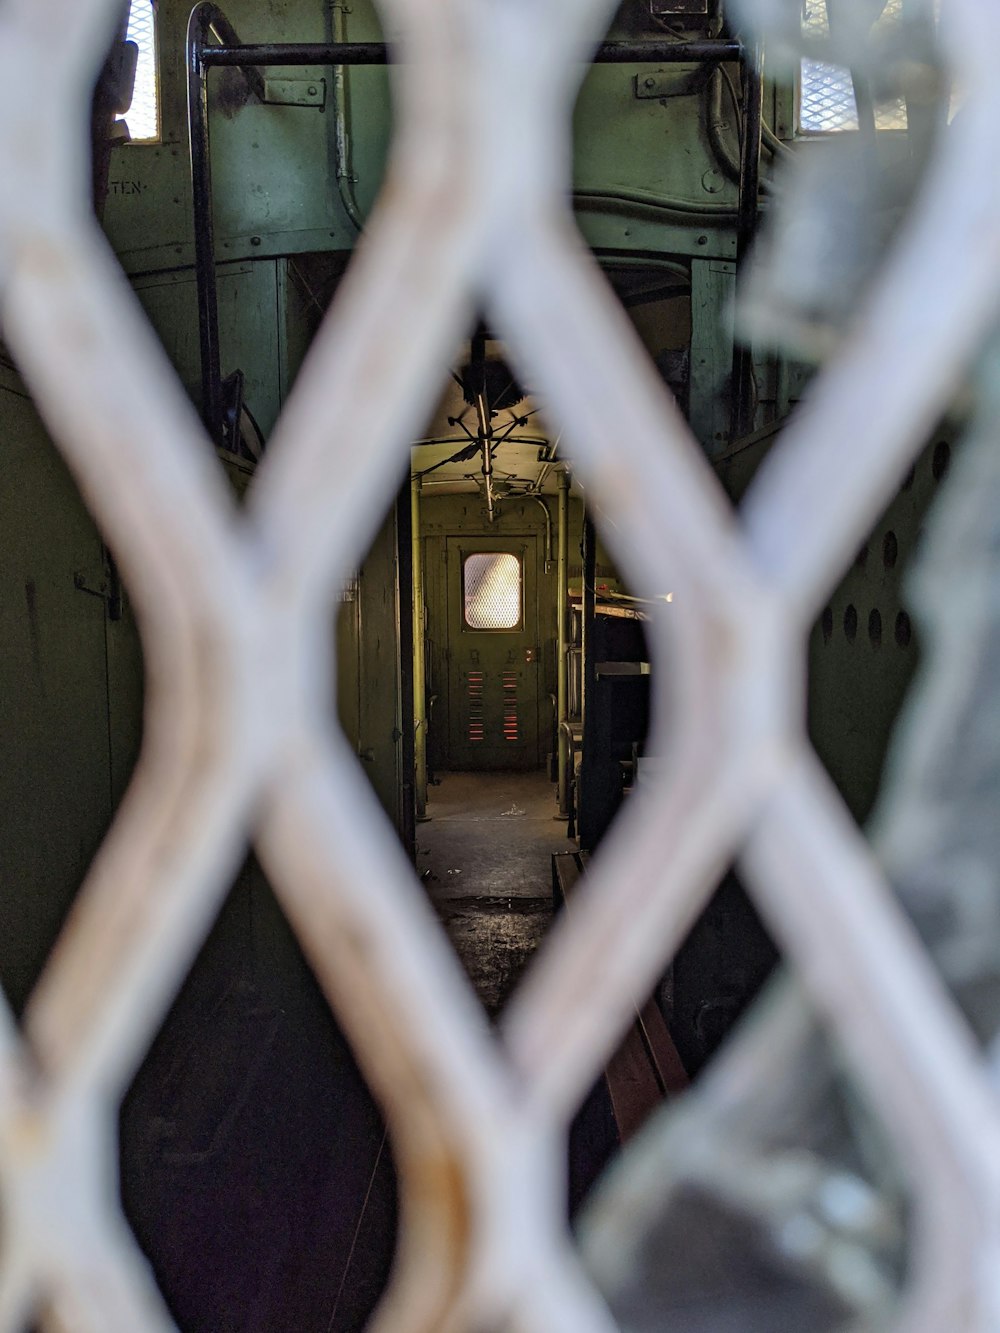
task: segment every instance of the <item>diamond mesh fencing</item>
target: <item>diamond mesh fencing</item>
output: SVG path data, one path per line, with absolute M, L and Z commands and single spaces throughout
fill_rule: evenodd
M 126 38 L 138 45 L 138 58 L 132 102 L 128 111 L 117 118 L 126 121 L 132 141 L 154 141 L 159 135 L 157 58 L 156 49 L 156 19 L 153 0 L 132 0 Z
M 802 61 L 800 91 L 800 128 L 803 132 L 818 133 L 857 129 L 858 125 L 853 85 L 849 71 L 817 61 L 806 59 Z
M 148 669 L 143 752 L 132 783 L 19 1025 L 0 999 L 0 1330 L 15 1333 L 36 1320 L 47 1333 L 167 1333 L 174 1325 L 121 1210 L 114 1167 L 116 1109 L 208 930 L 250 841 L 385 1114 L 399 1171 L 402 1226 L 395 1270 L 372 1327 L 383 1333 L 503 1329 L 521 1333 L 611 1333 L 619 1326 L 582 1265 L 566 1226 L 564 1166 L 568 1124 L 725 870 L 734 860 L 806 997 L 892 1137 L 906 1169 L 919 1236 L 894 1328 L 904 1333 L 985 1333 L 1000 1326 L 1000 1121 L 994 1072 L 808 742 L 803 695 L 807 633 L 995 327 L 1000 299 L 1000 171 L 996 171 L 1000 10 L 979 0 L 948 0 L 941 13 L 946 50 L 966 106 L 936 147 L 922 191 L 844 341 L 763 462 L 737 514 L 575 228 L 569 205 L 571 106 L 590 51 L 612 16 L 607 0 L 538 0 L 527 6 L 467 0 L 380 0 L 381 17 L 397 38 L 397 138 L 385 190 L 275 430 L 245 506 L 237 508 L 197 417 L 91 216 L 77 138 L 117 0 L 7 0 L 0 10 L 0 268 L 5 339 L 123 574 L 140 626 Z M 598 494 L 612 552 L 631 586 L 652 604 L 653 719 L 647 750 L 664 758 L 609 832 L 546 944 L 493 1031 L 329 709 L 326 644 L 331 606 L 372 540 L 414 433 L 432 412 L 443 373 L 480 314 L 539 393 L 581 480 Z M 737 1117 L 746 1075 L 780 1067 L 785 1046 L 769 1041 L 728 1067 L 722 1090 Z M 705 1158 L 725 1169 L 728 1121 L 699 1124 Z
M 799 96 L 799 129 L 806 133 L 825 133 L 858 129 L 858 120 L 854 89 L 850 71 L 842 67 L 811 59 L 801 61 Z M 829 33 L 827 0 L 803 0 L 802 32 L 810 38 L 824 39 Z M 906 129 L 906 106 L 901 99 L 893 99 L 876 107 L 876 128 L 881 129 Z M 876 29 L 899 21 L 902 13 L 902 0 L 887 0 L 875 25 Z

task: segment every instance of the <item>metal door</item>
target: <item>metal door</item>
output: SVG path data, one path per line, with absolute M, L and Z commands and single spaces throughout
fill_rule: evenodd
M 536 586 L 536 542 L 534 536 L 486 539 L 471 535 L 447 538 L 449 741 L 449 767 L 460 769 L 530 769 L 538 766 L 538 624 Z

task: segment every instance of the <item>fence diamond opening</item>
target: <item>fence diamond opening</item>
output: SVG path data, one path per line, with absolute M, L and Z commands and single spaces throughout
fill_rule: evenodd
M 561 1166 L 567 1121 L 724 866 L 735 855 L 788 958 L 847 1052 L 912 1167 L 921 1240 L 901 1325 L 910 1331 L 995 1328 L 1000 1134 L 995 1096 L 978 1052 L 804 739 L 801 696 L 806 628 L 911 460 L 995 317 L 1000 276 L 997 46 L 1000 12 L 978 0 L 942 4 L 943 37 L 966 108 L 940 145 L 928 184 L 843 348 L 774 450 L 736 517 L 576 234 L 566 201 L 570 105 L 588 48 L 609 16 L 608 0 L 381 0 L 403 60 L 396 72 L 400 127 L 384 196 L 279 423 L 246 512 L 236 513 L 203 432 L 87 210 L 84 106 L 118 0 L 7 0 L 0 10 L 0 270 L 4 334 L 124 574 L 140 621 L 148 670 L 145 748 L 131 788 L 18 1029 L 6 1009 L 0 1022 L 0 1329 L 17 1330 L 36 1306 L 46 1327 L 107 1333 L 167 1330 L 172 1324 L 121 1214 L 115 1188 L 114 1111 L 218 907 L 249 836 L 386 1113 L 402 1180 L 399 1262 L 374 1326 L 398 1331 L 493 1327 L 589 1333 L 614 1324 L 577 1263 L 562 1217 Z M 480 304 L 545 403 L 614 526 L 616 555 L 639 594 L 674 593 L 652 628 L 660 655 L 670 635 L 672 671 L 658 673 L 655 748 L 669 763 L 606 839 L 572 918 L 560 924 L 493 1038 L 393 839 L 327 714 L 326 616 L 380 516 L 384 483 L 439 389 L 439 376 Z

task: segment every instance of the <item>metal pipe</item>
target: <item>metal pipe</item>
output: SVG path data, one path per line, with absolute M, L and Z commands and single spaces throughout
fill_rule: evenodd
M 215 271 L 214 232 L 206 70 L 202 56 L 203 46 L 208 34 L 210 5 L 198 5 L 191 11 L 186 40 L 188 119 L 194 225 L 195 270 L 199 323 L 202 417 L 214 445 L 222 445 L 221 365 L 218 323 L 218 306 Z
M 749 50 L 742 68 L 743 131 L 741 144 L 740 185 L 737 230 L 737 249 L 738 263 L 745 256 L 753 239 L 757 221 L 763 115 L 763 45 L 756 41 Z
M 492 458 L 488 441 L 484 440 L 482 445 L 483 455 L 483 463 L 482 470 L 485 481 L 485 490 L 488 520 L 491 525 L 495 520 L 495 501 L 493 489 L 493 477 Z
M 742 60 L 744 53 L 744 44 L 738 40 L 723 40 L 715 39 L 678 41 L 677 40 L 653 40 L 611 41 L 602 43 L 593 54 L 593 63 L 640 63 L 647 62 L 660 64 L 681 63 L 714 63 Z
M 397 771 L 399 775 L 397 805 L 400 835 L 411 861 L 416 862 L 416 822 L 418 817 L 416 789 L 416 728 L 413 709 L 416 693 L 414 686 L 417 628 L 414 617 L 413 585 L 412 484 L 408 471 L 396 494 L 394 534 L 395 558 L 394 597 L 398 630 L 398 722 L 395 728 Z
M 741 164 L 740 157 L 727 141 L 723 131 L 727 124 L 723 103 L 723 90 L 724 78 L 721 66 L 716 66 L 710 73 L 706 86 L 706 132 L 710 146 L 717 161 L 728 179 L 738 184 L 741 179 Z M 736 124 L 735 128 L 739 133 L 739 107 L 735 104 L 732 109 Z M 731 100 L 735 103 L 735 89 Z
M 592 518 L 585 508 L 583 527 L 582 560 L 582 591 L 581 714 L 583 741 L 580 783 L 576 790 L 577 832 L 582 850 L 592 851 L 602 830 L 597 827 L 599 816 L 595 808 L 598 801 L 598 758 L 596 752 L 599 728 L 597 701 L 597 680 L 595 643 L 596 625 L 596 529 Z
M 479 440 L 482 451 L 482 471 L 484 479 L 489 524 L 493 524 L 495 517 L 495 507 L 493 487 L 492 429 L 489 406 L 487 402 L 485 392 L 480 390 L 476 392 L 476 406 L 479 429 Z
M 530 489 L 536 495 L 541 494 L 546 479 L 553 466 L 552 462 L 546 461 L 540 469 L 535 481 Z M 550 544 L 550 560 L 551 558 L 551 541 Z M 549 527 L 551 531 L 551 521 Z M 517 441 L 515 436 L 515 443 Z
M 207 68 L 214 63 L 210 56 L 216 49 L 223 49 L 241 51 L 249 48 L 240 42 L 237 32 L 228 18 L 217 4 L 205 0 L 194 7 L 189 22 L 188 39 L 191 40 L 191 23 L 198 14 L 197 24 L 201 49 L 200 54 Z M 252 93 L 263 102 L 265 95 L 264 81 L 256 71 L 254 61 L 236 60 L 228 63 L 241 67 L 243 74 Z M 208 45 L 210 36 L 216 40 L 217 46 Z
M 544 572 L 548 573 L 552 564 L 552 524 L 551 515 L 545 501 L 540 495 L 529 492 L 526 496 L 540 505 L 545 516 L 545 543 Z
M 742 67 L 743 127 L 741 150 L 740 188 L 737 221 L 737 272 L 741 269 L 751 245 L 757 224 L 763 113 L 763 46 L 756 41 L 748 51 Z M 743 343 L 734 344 L 732 376 L 732 434 L 735 439 L 753 429 L 753 362 L 752 347 Z
M 568 575 L 569 473 L 564 465 L 558 472 L 558 504 L 557 593 L 557 711 L 558 733 L 558 811 L 561 816 L 568 816 L 569 777 L 567 769 L 569 755 L 568 750 Z
M 413 663 L 414 788 L 416 819 L 426 819 L 427 782 L 427 717 L 426 700 L 424 583 L 420 515 L 421 477 L 411 477 L 410 501 L 411 505 L 412 580 L 413 631 L 412 641 Z
M 616 187 L 605 189 L 585 185 L 572 191 L 573 204 L 589 205 L 614 210 L 630 205 L 709 223 L 732 221 L 738 217 L 738 208 L 726 203 L 706 203 L 632 189 Z
M 354 174 L 349 119 L 349 103 L 346 70 L 346 62 L 333 65 L 332 75 L 333 95 L 333 117 L 334 167 L 338 190 L 347 217 L 360 233 L 364 227 L 364 221 L 354 188 L 356 181 Z M 336 45 L 346 47 L 346 8 L 339 0 L 334 0 L 330 8 L 332 30 Z
M 355 66 L 395 64 L 394 52 L 383 42 L 259 43 L 240 45 L 234 42 L 207 49 L 203 54 L 206 66 L 329 65 Z M 745 52 L 740 41 L 725 40 L 657 41 L 623 41 L 602 43 L 593 54 L 593 63 L 631 64 L 652 63 L 658 64 L 713 63 L 741 60 Z

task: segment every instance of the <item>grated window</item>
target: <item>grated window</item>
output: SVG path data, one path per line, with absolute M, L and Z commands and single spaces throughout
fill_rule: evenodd
M 466 626 L 473 629 L 508 630 L 519 626 L 522 614 L 522 596 L 521 563 L 517 556 L 509 553 L 474 553 L 466 557 L 463 568 L 464 614 Z
M 153 0 L 132 0 L 126 38 L 138 46 L 138 59 L 132 101 L 128 111 L 117 117 L 127 124 L 132 142 L 154 141 L 159 138 L 159 119 L 156 44 L 156 19 Z
M 799 99 L 799 130 L 804 133 L 827 133 L 858 129 L 857 109 L 851 73 L 847 68 L 804 58 L 801 63 Z M 827 0 L 803 0 L 803 32 L 812 39 L 825 39 L 829 33 Z M 907 124 L 905 104 L 901 98 L 880 104 L 876 109 L 876 129 L 905 129 Z M 887 0 L 875 26 L 898 22 L 902 14 L 902 0 Z

